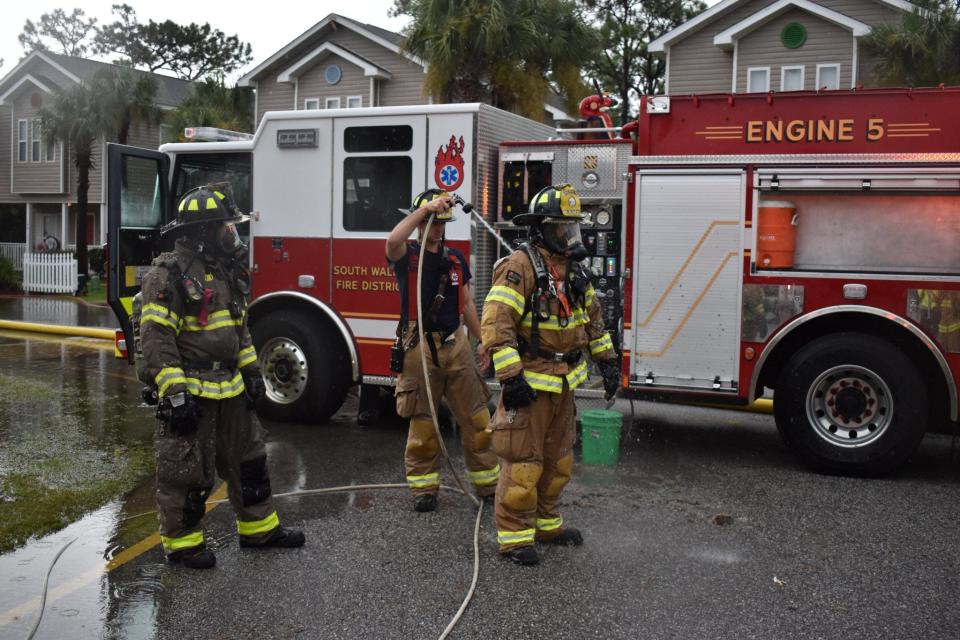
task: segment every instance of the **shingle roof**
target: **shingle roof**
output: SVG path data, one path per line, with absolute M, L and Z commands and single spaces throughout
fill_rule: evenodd
M 134 73 L 140 75 L 149 75 L 157 81 L 158 87 L 156 102 L 161 106 L 175 107 L 191 95 L 193 83 L 188 81 L 160 74 L 133 69 Z M 116 69 L 125 68 L 113 64 L 48 52 L 43 53 L 48 56 L 68 71 L 83 80 L 91 78 L 96 72 L 106 68 Z
M 403 35 L 368 23 L 363 24 L 361 23 L 364 28 L 373 33 L 399 46 L 405 37 Z

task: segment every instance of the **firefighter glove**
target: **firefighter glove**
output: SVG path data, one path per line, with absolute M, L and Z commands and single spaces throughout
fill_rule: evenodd
M 157 414 L 159 419 L 168 426 L 175 435 L 185 436 L 194 433 L 197 429 L 200 416 L 200 408 L 194 397 L 189 392 L 182 392 L 163 398 L 158 405 Z
M 536 397 L 536 391 L 529 385 L 522 373 L 504 380 L 502 384 L 502 399 L 504 408 L 508 410 L 514 410 L 530 405 Z
M 620 374 L 618 366 L 614 360 L 602 361 L 597 363 L 597 367 L 603 378 L 603 384 L 605 392 L 605 399 L 609 400 L 614 397 L 620 388 Z
M 245 393 L 248 403 L 252 407 L 266 396 L 266 388 L 265 383 L 261 375 L 258 373 L 256 374 L 243 374 L 245 389 Z

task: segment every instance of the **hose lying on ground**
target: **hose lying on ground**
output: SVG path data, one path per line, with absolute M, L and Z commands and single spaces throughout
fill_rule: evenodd
M 440 485 L 441 489 L 461 493 L 472 501 L 477 508 L 473 542 L 474 546 L 474 563 L 472 580 L 467 593 L 458 610 L 437 640 L 445 640 L 460 619 L 473 596 L 479 578 L 479 536 L 480 524 L 483 511 L 483 502 L 466 489 L 452 462 L 442 437 L 432 393 L 427 365 L 422 317 L 417 322 L 418 328 L 421 362 L 434 429 L 442 454 L 459 488 Z M 408 489 L 408 485 L 400 483 L 374 484 L 354 485 L 293 491 L 273 495 L 274 498 L 298 497 L 364 490 L 397 489 Z M 44 585 L 39 615 L 35 627 L 26 640 L 32 640 L 43 614 L 48 588 L 49 575 L 60 556 L 75 539 L 73 539 L 61 548 L 50 565 Z M 422 312 L 422 290 L 420 285 L 424 260 L 422 255 L 418 263 L 417 290 L 418 319 Z M 153 511 L 138 514 L 124 518 L 121 522 L 157 513 Z M 426 227 L 423 238 L 425 240 L 435 217 L 431 214 Z M 209 500 L 207 504 L 218 504 L 229 502 L 229 499 Z M 426 250 L 421 243 L 421 253 Z

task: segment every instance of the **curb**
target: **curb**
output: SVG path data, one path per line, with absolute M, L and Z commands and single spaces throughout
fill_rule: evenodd
M 82 327 L 24 322 L 20 321 L 0 320 L 0 329 L 39 333 L 54 334 L 72 336 L 97 338 L 107 340 L 114 341 L 115 337 L 115 331 L 111 329 L 88 327 Z

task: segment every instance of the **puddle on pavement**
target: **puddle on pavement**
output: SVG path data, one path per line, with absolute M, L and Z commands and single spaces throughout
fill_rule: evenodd
M 50 575 L 46 606 L 35 638 L 153 638 L 157 597 L 163 588 L 160 563 L 139 563 L 134 577 L 105 572 L 108 559 L 126 545 L 119 542 L 124 539 L 139 540 L 156 530 L 155 518 L 149 515 L 122 523 L 124 517 L 151 509 L 152 494 L 136 500 L 114 500 L 56 533 L 30 542 L 22 548 L 0 556 L 0 638 L 25 638 L 36 624 L 45 576 L 56 554 L 68 543 L 74 540 L 57 561 Z
M 105 305 L 84 303 L 73 298 L 33 296 L 2 296 L 0 300 L 0 319 L 72 326 L 98 327 L 114 329 L 119 325 L 112 311 Z
M 112 350 L 78 345 L 68 339 L 0 337 L 0 480 L 28 472 L 40 487 L 50 491 L 108 479 L 128 451 L 152 448 L 152 409 L 139 404 L 140 386 L 132 367 L 114 358 Z M 0 638 L 26 638 L 36 621 L 45 577 L 52 560 L 68 541 L 75 540 L 62 554 L 51 573 L 46 607 L 36 638 L 153 638 L 157 595 L 163 588 L 160 576 L 162 564 L 141 561 L 111 573 L 104 572 L 111 557 L 157 531 L 155 514 L 126 519 L 155 509 L 153 479 L 119 499 L 111 500 L 55 533 L 32 538 L 19 548 L 0 555 Z M 46 320 L 64 322 L 61 317 Z M 9 306 L 10 298 L 0 302 Z M 4 312 L 0 317 L 14 317 Z

